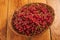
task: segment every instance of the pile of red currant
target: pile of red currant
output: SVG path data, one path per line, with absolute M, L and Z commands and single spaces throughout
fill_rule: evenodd
M 32 4 L 28 4 L 24 6 L 20 9 L 19 10 L 14 12 L 12 19 L 12 26 L 14 30 L 20 34 L 30 36 L 34 35 L 39 34 L 49 27 L 52 23 L 54 19 L 54 10 L 49 6 L 45 4 L 41 3 L 30 3 Z

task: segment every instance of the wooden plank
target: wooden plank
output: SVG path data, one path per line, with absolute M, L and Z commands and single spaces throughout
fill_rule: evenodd
M 7 8 L 8 0 L 0 0 L 0 40 L 6 40 L 6 26 L 7 14 Z
M 52 6 L 55 12 L 55 18 L 52 26 L 51 27 L 52 40 L 60 40 L 60 0 L 47 0 L 47 3 Z
M 33 3 L 38 2 L 46 3 L 46 0 L 9 0 L 9 5 L 8 18 L 8 22 L 7 35 L 7 40 L 25 40 L 27 39 L 23 36 L 19 35 L 14 32 L 13 31 L 11 28 L 12 27 L 11 24 L 11 19 L 13 14 L 16 9 L 20 8 L 24 5 L 29 3 Z M 31 39 L 34 40 L 50 40 L 50 31 L 49 28 L 46 32 L 41 35 L 37 36 Z

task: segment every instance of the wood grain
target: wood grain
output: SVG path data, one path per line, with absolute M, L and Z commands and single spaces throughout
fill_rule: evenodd
M 0 40 L 6 40 L 6 26 L 7 14 L 7 10 L 8 0 L 0 0 Z
M 11 24 L 11 19 L 14 12 L 16 10 L 19 8 L 20 8 L 24 5 L 30 3 L 34 3 L 39 2 L 46 3 L 46 0 L 9 0 L 9 4 L 8 17 L 8 23 L 7 27 L 8 25 L 7 30 L 7 40 L 26 40 L 26 38 L 24 36 L 18 35 L 14 32 L 13 31 L 11 28 L 12 27 Z M 46 32 L 41 35 L 37 36 L 32 38 L 32 40 L 50 40 L 50 32 L 49 28 Z
M 53 7 L 54 10 L 55 10 L 55 18 L 53 24 L 51 25 L 51 35 L 52 35 L 52 40 L 60 40 L 60 25 L 59 24 L 60 24 L 60 0 L 10 0 L 8 1 L 8 0 L 0 0 L 0 40 L 25 40 L 26 38 L 24 36 L 18 35 L 10 29 L 11 25 L 10 23 L 11 23 L 11 19 L 14 12 L 16 9 L 21 8 L 24 5 L 29 3 L 42 2 L 42 3 L 45 3 Z M 50 30 L 49 29 L 46 32 L 41 35 L 32 38 L 32 40 L 51 40 L 50 38 Z M 8 24 L 6 25 L 7 22 L 7 19 L 8 19 Z M 7 26 L 7 30 L 6 30 L 6 26 Z M 6 39 L 6 36 L 7 36 L 7 39 Z M 7 31 L 7 34 L 6 31 Z M 7 14 L 8 13 L 8 15 Z M 7 16 L 9 16 L 7 17 Z
M 55 12 L 55 17 L 53 25 L 52 24 L 51 28 L 52 40 L 60 40 L 60 0 L 47 0 L 47 3 L 52 6 Z
M 6 23 L 7 11 L 7 1 L 4 0 L 0 0 L 0 30 L 4 27 Z M 3 23 L 4 23 L 4 24 L 3 25 Z

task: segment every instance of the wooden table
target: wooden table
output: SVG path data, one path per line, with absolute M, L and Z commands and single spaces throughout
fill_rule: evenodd
M 59 21 L 60 17 L 60 14 L 59 16 L 60 10 L 59 12 L 60 8 L 60 4 L 59 6 L 60 2 L 59 4 L 60 1 L 58 0 L 0 0 L 0 40 L 26 40 L 26 38 L 20 35 L 18 35 L 12 31 L 10 27 L 11 27 L 11 18 L 13 14 L 14 11 L 19 8 L 26 4 L 31 3 L 37 3 L 35 2 L 43 3 L 47 4 L 53 7 L 55 11 L 55 18 L 53 24 L 52 24 L 50 29 L 49 29 L 41 35 L 33 37 L 32 40 L 60 40 L 60 24 L 59 26 L 60 20 Z

